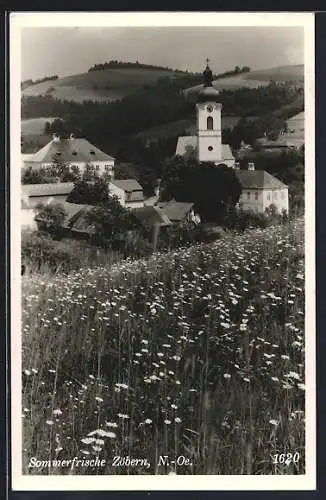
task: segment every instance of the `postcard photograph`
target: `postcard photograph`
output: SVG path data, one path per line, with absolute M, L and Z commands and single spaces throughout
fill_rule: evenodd
M 12 13 L 10 26 L 11 198 L 11 292 L 12 480 L 14 489 L 315 489 L 315 435 L 314 102 L 314 19 L 312 14 L 158 13 Z

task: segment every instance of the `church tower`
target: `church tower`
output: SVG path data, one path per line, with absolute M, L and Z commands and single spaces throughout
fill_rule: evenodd
M 222 105 L 217 101 L 219 93 L 212 85 L 213 79 L 213 74 L 208 64 L 209 60 L 207 58 L 207 65 L 205 70 L 203 73 L 203 88 L 199 93 L 196 105 L 197 117 L 197 146 L 198 162 L 205 162 L 222 163 L 223 160 L 221 130 L 221 113 Z

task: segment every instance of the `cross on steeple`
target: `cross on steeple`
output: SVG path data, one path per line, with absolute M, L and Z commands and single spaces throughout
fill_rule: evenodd
M 210 61 L 208 57 L 206 59 L 207 65 L 208 65 Z

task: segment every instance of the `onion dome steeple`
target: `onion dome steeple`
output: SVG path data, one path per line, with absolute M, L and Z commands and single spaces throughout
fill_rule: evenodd
M 216 101 L 219 94 L 218 90 L 213 87 L 213 74 L 211 69 L 209 66 L 209 59 L 207 58 L 206 60 L 207 64 L 205 69 L 203 73 L 203 87 L 200 91 L 198 95 L 198 100 L 202 102 L 205 101 Z

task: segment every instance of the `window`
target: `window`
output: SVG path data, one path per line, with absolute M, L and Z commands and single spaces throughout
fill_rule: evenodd
M 210 145 L 208 148 L 209 151 L 212 151 L 213 149 L 212 145 L 211 147 Z
M 250 198 L 250 192 L 247 192 L 247 197 L 249 201 Z
M 213 119 L 210 115 L 208 118 L 207 116 L 207 130 L 213 130 Z
M 277 194 L 278 194 L 276 190 L 274 193 L 274 199 L 277 199 Z
M 130 192 L 126 192 L 126 201 L 130 201 L 131 199 L 131 197 L 132 193 Z
M 96 165 L 95 169 L 96 167 L 96 171 L 98 171 L 100 167 L 98 166 L 100 165 Z
M 92 149 L 90 152 L 91 155 L 95 155 L 95 153 Z
M 207 108 L 207 112 L 211 113 L 213 110 L 213 106 L 212 105 L 208 105 Z
M 258 192 L 255 192 L 255 200 L 258 200 Z
M 105 165 L 105 170 L 107 173 L 110 169 L 111 171 L 111 169 L 110 165 Z
M 285 196 L 284 191 L 282 191 L 281 194 L 281 199 L 284 200 Z
M 73 150 L 72 155 L 76 156 L 78 154 L 76 153 L 78 152 L 74 151 Z
M 270 194 L 268 191 L 267 196 L 267 200 L 270 200 Z

